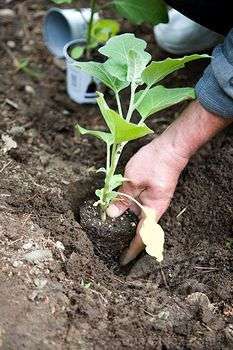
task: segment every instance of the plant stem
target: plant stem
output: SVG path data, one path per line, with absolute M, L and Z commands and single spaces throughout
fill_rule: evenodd
M 106 167 L 106 172 L 108 173 L 110 166 L 110 158 L 111 152 L 110 147 L 111 147 L 108 143 L 107 146 L 107 152 Z
M 109 201 L 108 197 L 111 192 L 110 185 L 111 178 L 114 176 L 119 159 L 123 150 L 123 149 L 127 143 L 128 142 L 123 142 L 119 144 L 113 144 L 111 152 L 111 158 L 110 165 L 107 169 L 105 180 L 105 183 L 103 191 L 103 204 L 101 205 L 102 211 L 102 216 L 103 220 L 105 218 L 104 213 L 109 205 Z M 135 93 L 137 86 L 136 82 L 132 82 L 131 85 L 131 93 L 128 111 L 126 118 L 127 121 L 130 121 L 132 115 L 135 109 L 134 103 Z M 123 118 L 121 103 L 119 93 L 115 93 L 119 113 Z M 107 164 L 109 164 L 108 162 L 107 160 Z
M 87 33 L 86 44 L 86 58 L 89 59 L 90 53 L 90 47 L 91 39 L 92 29 L 94 17 L 96 6 L 96 0 L 91 0 L 91 15 L 90 19 L 88 23 Z
M 134 101 L 135 93 L 137 86 L 135 82 L 132 82 L 131 87 L 131 94 L 129 106 L 128 111 L 126 118 L 126 122 L 127 121 L 129 122 L 131 118 L 132 114 L 133 113 L 135 109 L 134 105 Z
M 134 108 L 135 109 L 139 106 L 148 92 L 151 86 L 149 85 L 148 85 L 141 95 L 137 102 L 135 103 Z
M 125 197 L 129 199 L 133 202 L 143 211 L 144 211 L 144 208 L 142 204 L 141 206 L 141 202 L 140 204 L 136 199 L 129 195 L 118 191 L 116 193 L 121 196 Z
M 115 95 L 117 103 L 118 108 L 118 112 L 122 118 L 123 116 L 122 108 L 121 104 L 119 92 L 116 92 Z

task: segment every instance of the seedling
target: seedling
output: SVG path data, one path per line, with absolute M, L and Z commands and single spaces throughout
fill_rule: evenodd
M 18 59 L 10 49 L 10 48 L 5 45 L 4 43 L 0 43 L 0 45 L 6 52 L 11 59 L 13 64 L 16 69 L 16 72 L 21 71 L 22 71 L 32 78 L 38 80 L 42 77 L 42 74 L 37 68 L 31 67 L 30 62 L 28 58 L 24 58 Z
M 95 0 L 89 0 L 89 7 L 91 10 L 90 18 L 88 21 L 83 17 L 87 24 L 86 38 L 84 46 L 76 46 L 71 50 L 70 55 L 73 59 L 78 59 L 84 55 L 86 59 L 90 59 L 91 50 L 104 43 L 110 38 L 116 35 L 120 29 L 119 23 L 115 20 L 109 19 L 100 19 L 95 21 L 94 17 L 95 13 L 100 12 L 103 8 L 112 7 L 117 11 L 117 13 L 126 18 L 131 22 L 137 24 L 141 24 L 142 22 L 146 22 L 155 25 L 159 23 L 167 22 L 168 18 L 167 13 L 166 6 L 163 0 L 116 0 L 108 1 L 103 5 L 99 4 L 99 1 Z M 51 0 L 57 4 L 71 4 L 74 0 Z M 82 14 L 82 10 L 78 10 Z
M 97 78 L 113 91 L 116 100 L 117 112 L 109 107 L 102 93 L 98 93 L 97 103 L 109 130 L 106 132 L 94 130 L 89 130 L 77 125 L 76 129 L 79 134 L 94 136 L 106 143 L 106 166 L 98 170 L 98 172 L 103 172 L 105 176 L 103 188 L 95 190 L 96 196 L 100 199 L 94 204 L 100 206 L 103 220 L 105 219 L 107 206 L 119 195 L 115 190 L 126 180 L 121 174 L 116 173 L 117 166 L 124 147 L 130 141 L 140 138 L 153 132 L 145 123 L 147 118 L 157 112 L 182 101 L 195 99 L 195 93 L 194 89 L 189 87 L 181 88 L 166 88 L 161 85 L 155 85 L 171 73 L 183 67 L 188 62 L 210 56 L 195 54 L 176 59 L 168 58 L 162 61 L 151 61 L 151 55 L 145 51 L 147 45 L 145 41 L 137 38 L 132 34 L 123 34 L 112 38 L 98 51 L 107 58 L 104 63 L 94 62 L 78 62 L 79 68 Z M 127 88 L 130 90 L 130 99 L 126 111 L 123 111 L 121 100 L 120 92 Z M 144 208 L 145 217 L 148 219 L 145 223 L 147 230 L 151 222 L 152 213 L 147 210 L 149 208 Z M 136 124 L 131 122 L 131 118 L 136 111 L 140 116 L 140 121 Z M 144 233 L 144 243 L 151 246 L 151 239 Z M 160 232 L 160 239 L 162 243 L 162 237 Z
M 30 67 L 30 63 L 28 59 L 26 58 L 25 58 L 15 61 L 15 64 L 17 71 L 22 71 L 32 78 L 38 80 L 40 80 L 42 76 L 42 74 L 38 69 Z
M 81 281 L 81 286 L 86 289 L 89 289 L 90 288 L 92 283 L 90 282 L 85 282 L 82 278 Z

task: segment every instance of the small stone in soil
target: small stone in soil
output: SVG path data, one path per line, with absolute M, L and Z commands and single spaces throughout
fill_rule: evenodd
M 48 281 L 46 280 L 48 279 L 42 279 L 36 278 L 35 280 L 34 278 L 34 283 L 37 287 L 41 289 L 45 287 Z
M 34 263 L 36 264 L 41 262 L 46 261 L 52 260 L 52 252 L 48 249 L 38 249 L 24 255 L 24 259 L 29 262 Z
M 7 46 L 13 49 L 13 48 L 17 47 L 16 46 L 15 42 L 10 40 L 11 41 L 7 41 Z
M 9 134 L 13 136 L 20 136 L 24 134 L 25 132 L 25 128 L 22 126 L 14 126 L 9 130 Z
M 62 242 L 58 241 L 55 243 L 56 248 L 63 251 L 65 250 L 64 244 L 63 246 Z
M 30 301 L 34 301 L 36 298 L 39 292 L 36 290 L 34 290 L 28 297 L 28 298 Z
M 6 9 L 0 9 L 0 17 L 15 17 L 16 14 L 15 13 L 13 10 L 5 8 Z
M 25 243 L 22 247 L 24 250 L 28 250 L 32 248 L 33 244 L 33 242 L 29 242 Z
M 35 95 L 35 91 L 33 87 L 29 85 L 26 85 L 25 88 L 25 90 L 28 94 Z
M 16 261 L 18 260 L 12 262 L 12 266 L 15 268 L 21 267 L 23 264 L 23 262 L 21 261 Z

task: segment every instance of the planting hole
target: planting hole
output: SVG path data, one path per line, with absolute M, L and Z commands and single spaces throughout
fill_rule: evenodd
M 85 182 L 79 182 L 73 183 L 69 190 L 68 196 L 75 218 L 86 233 L 91 242 L 92 242 L 95 254 L 110 268 L 114 270 L 119 270 L 119 258 L 124 249 L 127 248 L 135 234 L 135 230 L 138 219 L 134 214 L 127 212 L 120 217 L 115 219 L 107 218 L 105 222 L 102 222 L 99 207 L 94 207 L 93 205 L 96 199 L 93 194 L 97 183 L 90 179 Z

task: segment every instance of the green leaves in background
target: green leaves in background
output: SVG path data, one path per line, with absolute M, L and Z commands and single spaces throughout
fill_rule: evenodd
M 163 0 L 114 0 L 108 4 L 113 4 L 118 13 L 123 17 L 127 19 L 131 22 L 136 24 L 140 24 L 144 22 L 153 25 L 160 23 L 164 23 L 168 22 L 167 8 Z M 71 4 L 74 0 L 50 0 L 54 3 L 59 5 L 64 4 Z
M 79 59 L 83 54 L 85 50 L 86 49 L 82 46 L 83 47 L 79 46 L 75 46 L 77 47 L 72 48 L 70 54 L 71 57 L 75 60 Z
M 15 64 L 17 68 L 17 71 L 22 71 L 32 78 L 32 79 L 36 80 L 40 80 L 41 79 L 43 75 L 41 71 L 36 67 L 32 67 L 28 58 L 21 58 L 23 59 L 16 60 Z
M 148 116 L 175 104 L 188 99 L 195 99 L 195 92 L 193 88 L 174 88 L 168 89 L 160 85 L 153 88 L 151 88 L 140 104 L 137 108 L 138 111 L 142 117 L 142 120 L 145 120 Z M 135 96 L 135 103 L 139 99 L 143 91 L 139 91 Z
M 151 86 L 158 82 L 164 78 L 171 73 L 175 71 L 184 67 L 187 62 L 193 61 L 198 59 L 207 58 L 211 57 L 205 54 L 199 55 L 201 54 L 193 54 L 188 56 L 184 56 L 183 58 L 179 58 L 175 59 L 168 58 L 162 61 L 155 61 L 151 62 L 143 72 L 142 74 L 142 78 L 143 82 L 150 86 Z
M 107 86 L 112 89 L 115 93 L 120 91 L 125 88 L 130 84 L 128 83 L 120 80 L 116 77 L 111 75 L 106 68 L 105 64 L 91 61 L 89 62 L 78 62 L 78 67 L 82 68 L 80 69 L 82 70 L 96 78 L 97 78 Z
M 162 0 L 112 0 L 115 7 L 119 14 L 127 19 L 131 22 L 136 24 L 140 24 L 144 22 L 148 23 L 152 25 L 155 25 L 159 23 L 168 23 L 168 17 L 166 3 Z
M 72 0 L 50 0 L 53 2 L 57 4 L 70 4 L 74 1 Z
M 119 32 L 120 28 L 120 26 L 118 22 L 114 20 L 108 19 L 101 19 L 97 21 L 96 21 L 93 25 L 91 33 L 92 39 L 98 43 L 103 43 L 107 41 L 110 38 L 114 36 Z

